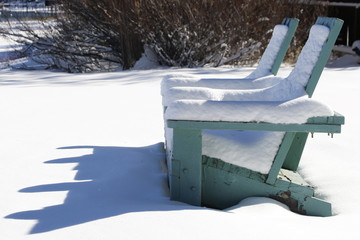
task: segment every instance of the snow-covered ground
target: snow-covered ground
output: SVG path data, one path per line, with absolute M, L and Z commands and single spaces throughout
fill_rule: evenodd
M 227 211 L 222 211 L 192 206 L 169 200 L 169 196 L 164 165 L 162 108 L 160 90 L 161 77 L 167 74 L 187 73 L 205 77 L 243 77 L 251 72 L 253 68 L 227 68 L 135 70 L 109 73 L 83 74 L 71 74 L 39 70 L 35 71 L 12 70 L 5 67 L 0 72 L 0 240 L 36 239 L 47 240 L 64 239 L 68 240 L 159 239 L 277 239 L 281 238 L 302 239 L 358 239 L 360 235 L 358 224 L 360 216 L 360 160 L 358 135 L 360 128 L 360 110 L 357 105 L 360 100 L 360 67 L 351 56 L 338 61 L 324 71 L 313 98 L 321 100 L 346 117 L 346 121 L 341 134 L 335 135 L 333 139 L 324 134 L 317 134 L 308 140 L 300 168 L 305 179 L 317 187 L 317 192 L 333 204 L 334 216 L 325 218 L 302 216 L 291 212 L 278 202 L 267 198 L 248 198 Z M 291 71 L 291 67 L 283 67 L 278 75 L 285 76 Z

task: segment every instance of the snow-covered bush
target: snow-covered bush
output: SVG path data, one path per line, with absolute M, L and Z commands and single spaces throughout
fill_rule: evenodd
M 271 31 L 275 24 L 279 24 L 284 17 L 295 17 L 301 19 L 301 26 L 295 38 L 295 44 L 291 51 L 296 53 L 288 56 L 294 59 L 297 55 L 299 48 L 305 42 L 308 30 L 318 16 L 323 14 L 326 10 L 324 6 L 311 4 L 307 1 L 261 0 L 204 0 L 200 1 L 188 0 L 142 0 L 143 5 L 139 10 L 139 18 L 143 39 L 157 54 L 161 63 L 170 66 L 181 66 L 192 67 L 208 65 L 215 66 L 226 64 L 252 64 L 260 58 L 271 36 Z
M 136 9 L 138 8 L 138 0 L 63 0 L 62 9 L 64 13 L 58 21 L 62 23 L 60 28 L 67 31 L 73 30 L 73 25 L 78 25 L 78 30 L 82 30 L 82 33 L 93 35 L 83 39 L 82 41 L 87 41 L 91 40 L 99 46 L 104 46 L 111 49 L 113 55 L 111 60 L 107 58 L 106 61 L 114 61 L 120 64 L 123 69 L 131 68 L 140 57 L 143 50 L 143 44 L 139 35 Z M 78 35 L 77 31 L 74 35 Z
M 146 0 L 148 7 L 140 10 L 141 23 L 141 27 L 145 34 L 145 40 L 153 49 L 158 55 L 161 63 L 171 66 L 183 66 L 190 67 L 203 66 L 207 64 L 214 66 L 237 62 L 246 63 L 259 59 L 260 51 L 271 34 L 269 31 L 269 17 L 265 14 L 268 10 L 262 6 L 268 4 L 263 1 L 231 0 L 220 1 L 212 0 L 206 1 L 178 0 Z
M 289 55 L 287 59 L 295 59 L 300 48 L 306 39 L 308 29 L 314 22 L 317 16 L 322 15 L 324 8 L 320 5 L 308 4 L 304 1 L 272 0 L 265 1 L 259 0 L 202 0 L 198 1 L 188 0 L 62 0 L 59 15 L 50 21 L 43 22 L 41 31 L 35 31 L 24 22 L 22 27 L 6 33 L 25 45 L 26 51 L 34 60 L 53 67 L 71 72 L 110 71 L 119 67 L 126 69 L 133 67 L 142 54 L 144 44 L 157 55 L 159 64 L 170 66 L 193 67 L 206 66 L 219 66 L 225 64 L 252 64 L 259 59 L 269 40 L 272 28 L 285 17 L 297 17 L 302 21 Z
M 127 19 L 121 19 L 131 12 L 125 13 L 128 9 L 122 10 L 117 5 L 123 4 L 127 6 L 127 2 L 133 2 L 124 0 L 120 1 L 106 0 L 101 1 L 87 0 L 74 1 L 72 0 L 64 0 L 60 6 L 60 10 L 58 15 L 52 19 L 42 19 L 37 25 L 35 29 L 29 21 L 21 20 L 14 25 L 14 21 L 9 21 L 11 27 L 6 29 L 2 29 L 1 33 L 6 35 L 24 46 L 23 51 L 27 53 L 32 59 L 49 67 L 71 72 L 110 71 L 119 68 L 127 69 L 133 66 L 140 57 L 143 50 L 143 44 L 136 35 L 132 24 L 126 24 Z M 115 7 L 110 7 L 115 4 Z

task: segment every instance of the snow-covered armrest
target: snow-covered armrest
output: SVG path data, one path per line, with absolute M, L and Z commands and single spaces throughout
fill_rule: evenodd
M 262 101 L 248 102 L 226 101 L 185 100 L 174 101 L 166 110 L 165 117 L 168 120 L 179 120 L 202 121 L 217 121 L 240 122 L 255 122 L 278 123 L 287 123 L 299 124 L 306 123 L 309 118 L 314 117 L 325 117 L 334 115 L 334 111 L 324 104 L 316 100 L 305 97 L 302 97 L 287 101 Z
M 190 85 L 191 78 L 176 78 L 176 82 L 178 86 L 169 88 L 170 87 L 162 87 L 163 103 L 164 106 L 168 106 L 172 102 L 176 100 L 183 99 L 191 99 L 214 100 L 228 100 L 224 98 L 226 98 L 228 94 L 230 99 L 234 95 L 243 95 L 243 92 L 259 92 L 266 88 L 272 87 L 278 85 L 283 79 L 279 77 L 270 76 L 264 77 L 250 81 L 247 79 L 199 79 L 194 86 Z M 182 84 L 186 85 L 188 86 L 182 86 Z M 242 100 L 240 99 L 233 99 L 236 100 Z
M 226 79 L 222 75 L 218 75 L 218 77 L 212 78 L 200 78 L 196 76 L 188 74 L 173 74 L 165 76 L 161 84 L 161 94 L 164 95 L 170 88 L 175 87 L 187 86 L 196 87 L 223 88 L 231 89 L 232 88 L 244 89 L 266 87 L 270 84 L 266 81 L 260 81 L 252 83 L 253 80 L 268 76 L 274 76 L 271 72 L 277 72 L 278 67 L 274 66 L 277 59 L 279 56 L 281 62 L 291 39 L 296 28 L 298 20 L 294 19 L 289 20 L 291 21 L 286 24 L 280 24 L 275 26 L 269 43 L 256 69 L 249 75 L 243 78 Z M 289 30 L 289 25 L 291 26 Z
M 162 96 L 166 96 L 168 91 L 172 88 L 177 87 L 203 87 L 215 89 L 257 89 L 267 87 L 274 85 L 279 82 L 282 78 L 271 76 L 266 76 L 255 79 L 247 78 L 198 78 L 191 75 L 169 75 L 163 78 L 161 85 L 161 92 Z

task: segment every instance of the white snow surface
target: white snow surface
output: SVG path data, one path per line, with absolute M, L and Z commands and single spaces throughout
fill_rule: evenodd
M 154 69 L 159 67 L 157 56 L 155 54 L 149 46 L 145 45 L 144 49 L 144 53 L 143 53 L 141 58 L 136 62 L 133 68 L 135 70 L 143 70 Z
M 293 70 L 288 77 L 282 79 L 276 76 L 266 77 L 260 80 L 250 84 L 253 85 L 245 89 L 215 89 L 207 87 L 199 87 L 195 88 L 191 86 L 181 86 L 169 88 L 163 93 L 163 105 L 168 106 L 174 101 L 182 99 L 194 99 L 233 101 L 282 101 L 291 99 L 306 95 L 305 88 L 310 77 L 312 71 L 318 59 L 321 49 L 329 34 L 329 28 L 321 25 L 313 25 L 310 30 L 309 37 L 300 54 Z M 269 84 L 257 89 L 247 89 L 249 88 L 253 88 L 257 83 L 264 83 Z M 164 82 L 169 79 L 164 78 Z M 269 86 L 272 82 L 273 85 Z M 223 83 L 225 85 L 227 81 Z
M 252 73 L 245 77 L 240 79 L 235 75 L 233 79 L 203 79 L 192 75 L 180 74 L 174 74 L 165 76 L 161 86 L 161 92 L 164 97 L 169 89 L 173 87 L 183 86 L 187 86 L 206 87 L 222 89 L 223 88 L 229 89 L 233 88 L 238 89 L 249 89 L 254 88 L 267 87 L 273 85 L 276 79 L 271 78 L 265 76 L 274 75 L 270 72 L 281 46 L 288 31 L 288 26 L 284 25 L 276 25 L 274 28 L 273 33 L 268 45 L 261 58 L 257 67 Z M 226 81 L 226 84 L 223 82 Z
M 360 167 L 357 134 L 360 130 L 360 109 L 355 105 L 360 101 L 359 66 L 354 62 L 351 67 L 331 68 L 325 69 L 313 97 L 328 104 L 347 118 L 341 134 L 336 134 L 333 139 L 324 134 L 317 134 L 308 140 L 300 165 L 300 171 L 307 181 L 315 186 L 318 193 L 333 205 L 334 216 L 325 218 L 302 216 L 291 212 L 283 205 L 269 198 L 248 198 L 229 209 L 222 211 L 179 203 L 169 199 L 163 148 L 163 121 L 160 90 L 160 79 L 167 74 L 193 74 L 203 78 L 237 77 L 246 76 L 255 69 L 249 68 L 221 68 L 148 70 L 90 74 L 74 74 L 46 71 L 27 71 L 4 69 L 0 70 L 0 111 L 1 115 L 0 136 L 0 157 L 1 161 L 0 176 L 0 240 L 58 240 L 169 239 L 278 239 L 283 236 L 289 236 L 293 239 L 360 239 L 358 220 L 360 216 Z M 279 75 L 287 76 L 292 68 L 281 68 Z
M 209 157 L 220 159 L 226 162 L 261 173 L 266 174 L 268 173 L 271 167 L 272 163 L 284 136 L 283 132 L 252 131 L 214 130 L 205 130 L 202 136 L 203 143 L 202 154 Z

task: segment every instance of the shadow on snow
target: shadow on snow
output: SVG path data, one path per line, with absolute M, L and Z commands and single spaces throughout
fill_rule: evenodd
M 178 202 L 170 201 L 168 195 L 167 175 L 162 166 L 164 159 L 164 154 L 162 150 L 162 142 L 154 145 L 145 147 L 113 147 L 81 146 L 65 147 L 60 149 L 67 149 L 90 148 L 94 150 L 92 154 L 77 157 L 58 159 L 45 162 L 52 164 L 73 163 L 78 163 L 75 169 L 78 171 L 75 177 L 77 181 L 42 185 L 29 187 L 21 190 L 19 192 L 30 193 L 57 191 L 69 191 L 63 204 L 46 207 L 42 209 L 19 212 L 8 215 L 6 218 L 15 219 L 34 219 L 38 221 L 30 232 L 31 234 L 51 231 L 91 221 L 119 215 L 131 212 L 154 211 L 164 211 L 195 208 Z
M 2 77 L 0 80 L 0 86 L 38 86 L 77 85 L 81 86 L 88 85 L 118 84 L 123 85 L 129 85 L 153 82 L 157 82 L 162 79 L 164 75 L 171 74 L 191 74 L 195 75 L 213 74 L 221 76 L 223 74 L 232 74 L 239 75 L 239 77 L 244 77 L 249 70 L 234 68 L 225 69 L 219 68 L 195 68 L 191 69 L 185 68 L 164 68 L 145 70 L 127 70 L 114 72 L 92 73 L 83 73 L 79 74 L 73 73 L 68 73 L 57 71 L 39 70 L 35 71 L 25 70 L 20 71 L 19 69 L 12 70 L 6 69 L 2 71 L 0 66 L 0 70 Z

